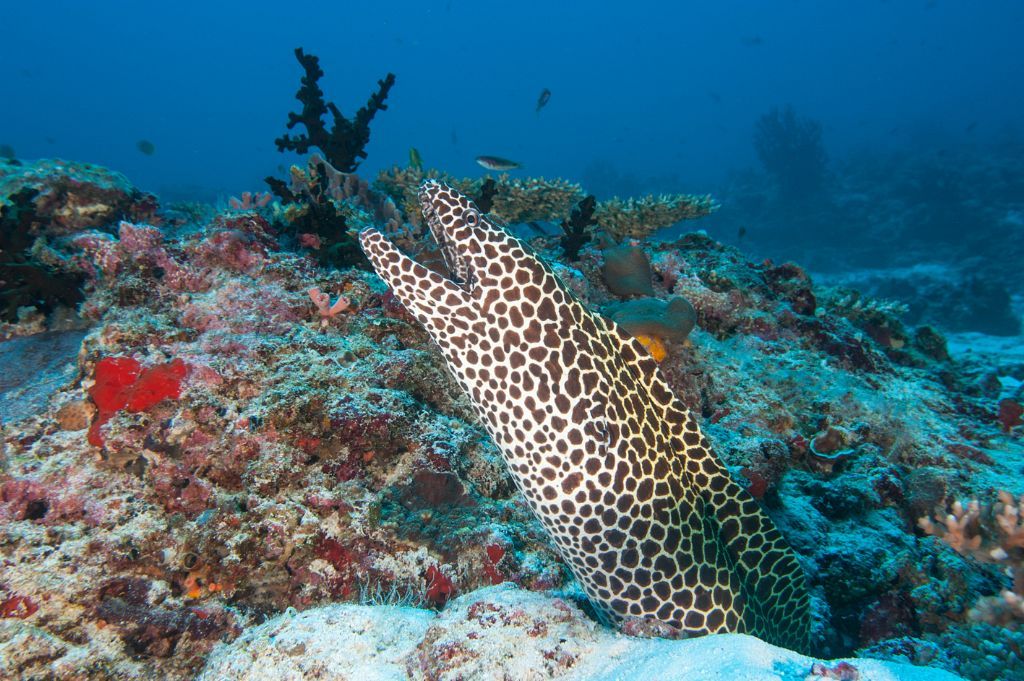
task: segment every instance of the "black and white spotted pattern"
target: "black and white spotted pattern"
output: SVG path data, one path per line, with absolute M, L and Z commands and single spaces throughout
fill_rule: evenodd
M 409 259 L 373 228 L 360 234 L 361 245 L 377 272 L 438 344 L 451 370 L 503 454 L 515 481 L 595 605 L 611 622 L 632 616 L 658 619 L 693 635 L 717 632 L 748 632 L 785 647 L 806 649 L 809 630 L 809 604 L 803 574 L 793 552 L 753 498 L 735 482 L 711 450 L 694 417 L 675 396 L 642 346 L 609 320 L 588 311 L 530 248 L 490 221 L 468 199 L 444 184 L 428 181 L 419 191 L 423 213 L 453 276 L 449 279 Z

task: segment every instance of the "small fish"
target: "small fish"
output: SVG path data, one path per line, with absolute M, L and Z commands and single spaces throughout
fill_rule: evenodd
M 411 147 L 409 151 L 409 155 L 410 167 L 416 170 L 422 170 L 423 165 L 422 158 L 419 152 L 415 147 Z
M 0 158 L 12 159 L 12 160 L 16 158 L 15 152 L 12 146 L 7 144 L 0 144 Z
M 760 35 L 753 35 L 751 36 L 746 36 L 741 39 L 742 44 L 747 47 L 755 47 L 763 45 L 764 41 Z
M 156 149 L 155 145 L 149 140 L 142 139 L 136 143 L 137 149 L 142 153 L 148 156 L 154 155 Z
M 478 164 L 486 169 L 494 171 L 504 171 L 522 168 L 521 164 L 504 158 L 493 156 L 479 156 L 475 159 Z
M 747 232 L 746 228 L 744 226 L 740 226 L 738 229 L 737 236 L 738 241 L 740 241 L 746 236 Z
M 551 96 L 551 91 L 545 87 L 541 92 L 538 98 L 536 106 L 536 113 L 540 114 L 539 113 L 549 101 Z
M 977 121 L 971 121 L 965 128 L 965 132 L 968 133 L 972 133 L 976 128 L 978 124 Z
M 451 137 L 450 135 L 451 143 L 455 147 L 458 143 L 457 131 L 453 128 L 451 132 Z

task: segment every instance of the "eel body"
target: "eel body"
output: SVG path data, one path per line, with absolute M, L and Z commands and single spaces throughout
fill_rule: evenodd
M 757 502 L 732 479 L 689 411 L 674 394 L 643 347 L 611 321 L 589 311 L 530 248 L 481 213 L 469 199 L 444 184 L 428 180 L 419 193 L 423 213 L 452 276 L 447 278 L 413 261 L 373 228 L 360 233 L 361 246 L 375 269 L 435 341 L 505 459 L 513 478 L 597 609 L 612 622 L 632 617 L 657 619 L 692 635 L 720 632 L 747 632 L 782 646 L 804 651 L 809 635 L 809 602 L 803 572 L 791 548 Z

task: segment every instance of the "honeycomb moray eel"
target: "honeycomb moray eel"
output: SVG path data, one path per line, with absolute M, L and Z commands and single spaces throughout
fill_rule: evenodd
M 809 633 L 809 602 L 803 572 L 791 548 L 757 502 L 730 477 L 689 411 L 674 394 L 643 347 L 611 321 L 589 311 L 529 248 L 483 215 L 470 200 L 444 184 L 428 180 L 418 193 L 423 213 L 451 274 L 451 280 L 413 261 L 371 227 L 360 234 L 361 245 L 374 268 L 440 347 L 449 367 L 502 452 L 515 481 L 601 615 L 610 623 L 632 617 L 657 619 L 692 635 L 720 632 L 747 632 L 784 647 L 806 651 Z

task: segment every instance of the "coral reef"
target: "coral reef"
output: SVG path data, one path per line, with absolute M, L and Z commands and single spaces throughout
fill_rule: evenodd
M 119 203 L 83 223 L 55 197 L 32 203 L 38 231 L 83 276 L 85 335 L 38 337 L 36 343 L 66 341 L 45 373 L 45 390 L 14 376 L 10 363 L 28 363 L 23 352 L 0 353 L 2 398 L 19 401 L 18 412 L 3 410 L 0 473 L 0 676 L 87 678 L 194 678 L 216 645 L 276 614 L 336 603 L 412 604 L 442 611 L 445 622 L 421 614 L 422 629 L 439 627 L 427 650 L 439 651 L 446 630 L 473 651 L 468 607 L 485 598 L 478 590 L 501 580 L 532 592 L 559 592 L 570 608 L 588 608 L 509 477 L 498 455 L 425 334 L 375 276 L 356 267 L 325 271 L 312 249 L 284 250 L 267 217 L 272 209 L 229 211 L 184 224 L 163 214 L 144 218 L 147 196 L 119 185 Z M 1014 534 L 1010 504 L 997 498 L 997 489 L 1011 493 L 1020 518 L 1022 430 L 1000 400 L 1022 401 L 1009 379 L 1024 380 L 1024 361 L 1001 364 L 975 340 L 969 355 L 935 331 L 898 320 L 897 309 L 821 289 L 798 266 L 756 261 L 700 233 L 640 245 L 651 263 L 654 299 L 686 298 L 698 322 L 683 346 L 672 346 L 660 366 L 675 391 L 700 418 L 721 457 L 759 499 L 802 558 L 812 588 L 814 649 L 823 657 L 867 655 L 942 667 L 974 679 L 1012 678 L 1020 637 L 1007 562 L 983 555 Z M 601 249 L 587 241 L 570 267 L 559 262 L 557 238 L 532 242 L 577 296 L 597 310 L 620 301 L 603 283 Z M 187 367 L 131 410 L 98 399 L 109 358 L 132 358 L 140 372 L 124 389 L 133 395 L 144 372 L 155 367 Z M 961 516 L 967 542 L 982 540 L 967 556 L 918 527 L 918 519 L 948 513 L 956 500 L 979 499 L 978 532 Z M 70 205 L 82 207 L 88 182 L 70 186 L 75 164 L 42 162 L 13 171 L 28 173 L 3 194 L 66 183 Z M 528 618 L 577 632 L 586 621 L 547 621 L 550 606 L 524 605 Z M 716 662 L 726 642 L 686 641 Z M 344 200 L 379 221 L 373 208 L 354 187 Z M 863 673 L 879 662 L 850 660 Z M 119 177 L 93 167 L 94 178 Z M 24 323 L 18 333 L 45 329 Z
M 38 236 L 35 227 L 39 222 L 33 203 L 37 195 L 37 190 L 26 188 L 7 196 L 4 204 L 0 204 L 0 321 L 15 323 L 32 312 L 47 314 L 62 306 L 73 307 L 83 299 L 80 289 L 82 281 L 80 274 L 65 266 L 64 260 L 52 250 L 46 250 L 44 239 L 37 249 Z
M 594 218 L 598 226 L 617 239 L 632 238 L 645 238 L 661 228 L 670 226 L 680 221 L 694 219 L 706 216 L 716 210 L 717 205 L 709 195 L 663 194 L 662 195 L 623 199 L 617 197 L 599 203 L 595 209 Z
M 355 238 L 359 230 L 371 224 L 379 225 L 403 244 L 412 246 L 418 232 L 404 224 L 402 216 L 391 199 L 370 190 L 369 185 L 357 175 L 339 171 L 317 154 L 312 154 L 305 169 L 292 165 L 289 184 L 268 177 L 268 182 L 285 204 L 274 205 L 274 217 L 284 233 L 296 241 L 299 247 L 313 252 L 321 264 L 337 267 L 364 265 L 365 260 Z
M 81 231 L 99 227 L 109 227 L 121 219 L 155 220 L 157 205 L 156 197 L 133 188 L 123 176 L 94 165 L 53 160 L 42 160 L 31 163 L 11 162 L 0 159 L 0 336 L 17 333 L 16 324 L 38 330 L 41 318 L 61 310 L 72 310 L 82 300 L 83 264 L 70 256 L 69 242 Z
M 572 208 L 586 196 L 579 185 L 560 179 L 529 178 L 525 179 L 513 178 L 504 173 L 495 178 L 455 178 L 434 169 L 423 170 L 414 168 L 395 166 L 388 170 L 381 171 L 375 183 L 377 188 L 395 200 L 409 220 L 416 224 L 420 219 L 420 209 L 417 194 L 419 187 L 425 179 L 440 179 L 469 196 L 478 197 L 487 188 L 485 206 L 490 203 L 489 214 L 507 223 L 525 223 L 533 221 L 559 221 L 570 216 Z
M 419 209 L 417 198 L 418 187 L 426 179 L 439 179 L 470 197 L 478 197 L 485 183 L 492 182 L 489 214 L 502 223 L 526 223 L 540 221 L 560 223 L 573 220 L 573 211 L 587 196 L 580 185 L 561 179 L 529 178 L 525 179 L 511 178 L 508 174 L 478 179 L 456 178 L 436 170 L 396 166 L 379 174 L 375 186 L 395 200 L 411 221 L 417 222 Z M 568 228 L 578 230 L 573 245 L 580 241 L 582 232 L 601 229 L 618 241 L 629 237 L 643 238 L 662 228 L 684 220 L 700 218 L 716 210 L 717 204 L 708 196 L 675 194 L 624 199 L 615 198 L 595 204 L 590 217 L 578 212 L 575 220 L 582 223 Z
M 706 227 L 716 237 L 733 242 L 742 240 L 745 250 L 781 260 L 796 260 L 815 274 L 817 283 L 858 290 L 871 297 L 902 302 L 908 309 L 903 321 L 910 324 L 930 324 L 945 332 L 963 331 L 1012 336 L 1020 335 L 1024 287 L 1024 241 L 1019 238 L 1024 220 L 1021 205 L 1024 145 L 1010 138 L 1002 142 L 950 148 L 920 147 L 882 152 L 863 151 L 832 162 L 823 192 L 813 201 L 782 202 L 776 193 L 776 180 L 770 174 L 751 171 L 736 174 L 714 192 L 723 204 Z

